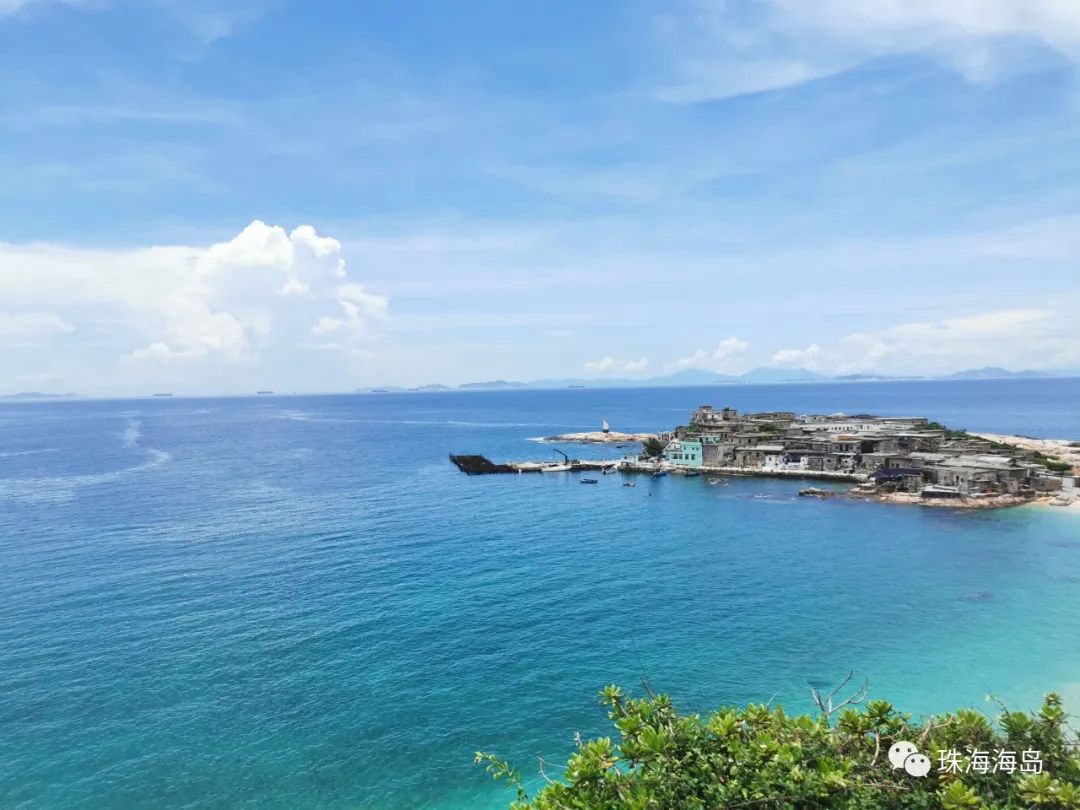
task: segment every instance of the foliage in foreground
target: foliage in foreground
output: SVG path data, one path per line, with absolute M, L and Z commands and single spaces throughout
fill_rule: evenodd
M 650 437 L 643 442 L 643 454 L 648 458 L 655 458 L 661 456 L 665 450 L 666 444 L 656 437 Z
M 837 706 L 818 700 L 821 716 L 788 716 L 782 708 L 763 705 L 721 709 L 708 716 L 678 714 L 666 694 L 630 699 L 615 685 L 599 693 L 617 732 L 617 743 L 608 737 L 578 742 L 560 782 L 550 779 L 535 797 L 527 796 L 519 772 L 497 756 L 479 752 L 476 757 L 496 780 L 505 779 L 518 791 L 511 810 L 687 810 L 710 808 L 940 808 L 944 810 L 975 810 L 979 808 L 1080 808 L 1080 757 L 1058 695 L 1048 694 L 1040 711 L 1030 714 L 1002 709 L 996 727 L 983 714 L 967 708 L 917 724 L 883 700 Z M 931 773 L 919 779 L 889 764 L 888 749 L 897 741 L 910 741 L 931 759 Z M 1017 771 L 980 773 L 980 762 L 968 773 L 972 752 L 987 752 L 992 760 L 1000 751 L 1016 751 Z M 1043 773 L 1020 773 L 1022 751 L 1040 751 Z M 939 751 L 959 751 L 958 772 L 939 772 Z

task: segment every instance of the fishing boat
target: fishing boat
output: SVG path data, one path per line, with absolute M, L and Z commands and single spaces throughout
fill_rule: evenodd
M 615 467 L 605 467 L 602 471 L 603 475 L 608 475 L 613 474 L 617 471 Z
M 660 478 L 665 477 L 668 473 L 664 470 L 656 470 L 652 475 L 653 478 Z
M 592 478 L 584 478 L 580 479 L 580 484 L 597 484 L 599 479 Z
M 625 487 L 634 487 L 636 486 L 636 482 L 624 482 L 623 485 Z
M 602 433 L 606 434 L 610 433 L 610 428 L 609 424 L 606 419 L 602 419 Z

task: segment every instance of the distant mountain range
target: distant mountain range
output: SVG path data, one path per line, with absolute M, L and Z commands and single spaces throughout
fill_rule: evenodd
M 948 375 L 945 379 L 976 380 L 1022 378 L 1041 378 L 1058 376 L 1045 372 L 1029 370 L 1014 372 L 998 367 L 986 367 L 979 369 L 961 371 Z
M 525 389 L 682 387 L 718 385 L 748 385 L 829 382 L 841 383 L 849 382 L 920 380 L 964 380 L 1027 379 L 1080 376 L 1080 370 L 1063 370 L 1050 372 L 1029 370 L 1011 371 L 998 367 L 987 367 L 962 371 L 940 376 L 895 376 L 872 374 L 825 375 L 801 368 L 758 367 L 739 375 L 731 375 L 695 369 L 689 369 L 666 375 L 642 379 L 622 378 L 578 378 L 546 379 L 527 382 L 500 380 L 466 383 L 455 387 L 438 384 L 426 385 L 414 388 L 391 387 L 358 389 L 358 393 L 372 393 L 416 391 L 486 390 Z

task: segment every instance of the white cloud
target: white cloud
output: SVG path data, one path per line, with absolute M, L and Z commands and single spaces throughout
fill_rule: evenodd
M 10 313 L 0 311 L 0 345 L 34 345 L 60 335 L 73 331 L 73 327 L 52 312 L 28 312 Z
M 674 365 L 681 368 L 697 368 L 715 371 L 731 371 L 739 359 L 749 347 L 749 343 L 736 337 L 729 337 L 719 343 L 716 349 L 710 352 L 700 349 L 688 356 L 678 359 Z
M 165 345 L 132 352 L 133 359 L 191 359 L 215 352 L 232 361 L 244 359 L 269 342 L 271 335 L 300 343 L 298 329 L 308 320 L 306 331 L 319 336 L 335 331 L 337 345 L 350 345 L 368 335 L 368 318 L 383 319 L 387 311 L 387 299 L 366 293 L 360 284 L 349 283 L 340 244 L 332 238 L 320 237 L 311 226 L 301 226 L 290 232 L 255 220 L 231 241 L 218 243 L 186 259 L 191 269 L 186 282 L 171 289 L 156 304 L 164 319 L 164 335 L 153 343 Z
M 664 17 L 660 29 L 672 54 L 673 76 L 657 93 L 662 99 L 678 103 L 699 101 L 787 87 L 840 72 L 877 57 L 899 53 L 926 53 L 973 81 L 987 81 L 1017 61 L 1009 46 L 1036 45 L 1080 62 L 1080 4 L 1069 0 L 820 0 L 770 0 L 750 7 L 717 0 L 690 0 L 686 15 Z
M 783 349 L 775 351 L 771 356 L 772 365 L 784 367 L 798 367 L 812 370 L 818 368 L 822 357 L 822 349 L 817 343 L 813 343 L 802 349 Z
M 1021 308 L 994 311 L 933 322 L 916 322 L 898 325 L 878 331 L 846 335 L 834 354 L 833 363 L 839 370 L 852 371 L 874 370 L 897 373 L 944 373 L 970 368 L 998 366 L 1011 370 L 1068 368 L 1080 365 L 1080 323 L 1067 312 L 1041 308 Z
M 1080 5 L 1071 0 L 903 0 L 773 0 L 773 7 L 794 23 L 879 49 L 892 51 L 958 43 L 963 40 L 991 39 L 1004 36 L 1021 36 L 1036 39 L 1072 58 L 1077 58 L 1080 44 Z
M 183 368 L 184 380 L 194 386 L 205 380 L 205 366 L 253 365 L 278 378 L 300 378 L 316 372 L 295 359 L 305 348 L 332 349 L 339 355 L 362 356 L 388 315 L 388 300 L 349 278 L 340 243 L 304 225 L 290 231 L 255 220 L 232 239 L 204 247 L 170 246 L 118 251 L 97 251 L 50 245 L 0 245 L 0 296 L 6 311 L 0 314 L 0 343 L 44 342 L 77 328 L 80 334 L 78 356 L 58 354 L 52 359 L 104 377 L 151 375 L 151 367 Z M 123 369 L 115 365 L 119 358 L 127 362 Z
M 617 359 L 609 355 L 599 360 L 584 363 L 584 368 L 587 372 L 599 374 L 607 374 L 617 372 L 634 374 L 644 372 L 648 367 L 648 360 L 645 356 L 638 360 L 626 359 Z
M 1008 370 L 1058 370 L 1080 368 L 1080 322 L 1071 314 L 1070 302 L 1064 300 L 1059 308 L 1021 308 L 993 311 L 935 321 L 922 321 L 899 324 L 878 330 L 853 333 L 826 347 L 813 343 L 802 349 L 781 349 L 772 354 L 772 365 L 822 370 L 834 373 L 875 373 L 901 375 L 933 375 L 989 366 L 1003 367 Z

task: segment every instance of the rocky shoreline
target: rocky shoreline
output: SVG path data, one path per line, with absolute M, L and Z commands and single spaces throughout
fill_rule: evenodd
M 958 498 L 924 498 L 917 494 L 909 493 L 878 493 L 868 494 L 854 490 L 849 493 L 852 497 L 884 503 L 915 505 L 931 508 L 976 509 L 992 509 L 1027 505 L 1052 500 L 1045 497 L 1034 498 L 1017 495 L 1001 495 L 969 496 Z

